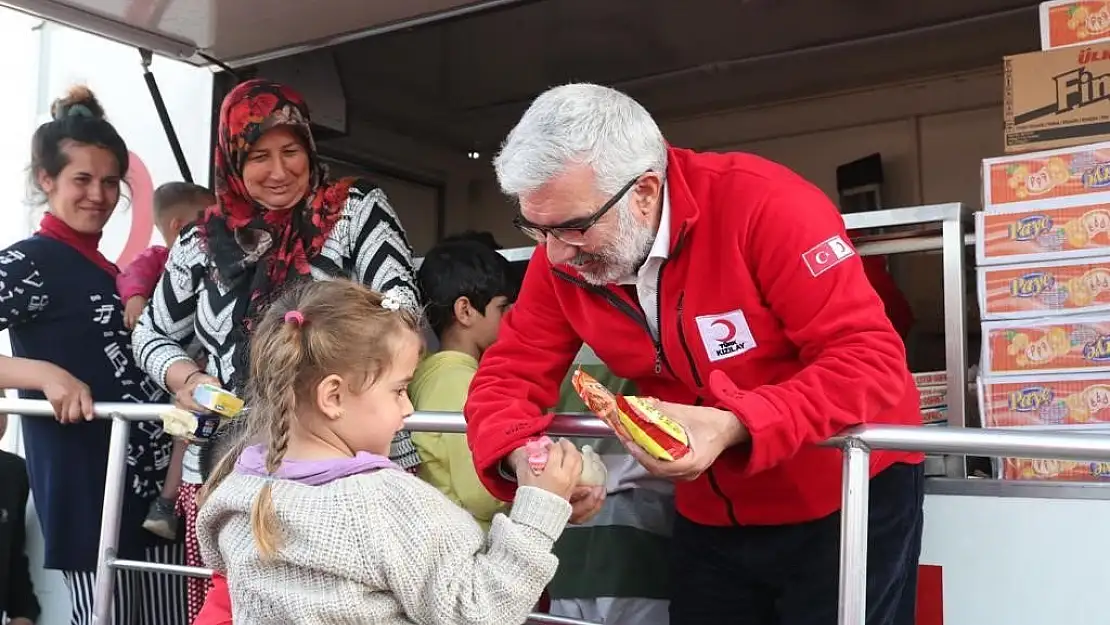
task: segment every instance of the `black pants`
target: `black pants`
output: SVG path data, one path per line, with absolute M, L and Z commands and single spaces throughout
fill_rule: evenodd
M 697 525 L 681 517 L 676 518 L 672 546 L 670 625 L 837 625 L 840 516 L 839 512 L 815 521 L 783 526 L 714 527 Z M 867 586 L 867 625 L 914 625 L 918 563 L 923 523 L 923 465 L 895 464 L 871 479 L 868 537 Z

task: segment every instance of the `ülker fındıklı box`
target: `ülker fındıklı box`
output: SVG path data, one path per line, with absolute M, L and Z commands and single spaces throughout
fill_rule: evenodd
M 1006 154 L 1073 146 L 1110 139 L 1110 42 L 1004 57 L 1004 147 Z

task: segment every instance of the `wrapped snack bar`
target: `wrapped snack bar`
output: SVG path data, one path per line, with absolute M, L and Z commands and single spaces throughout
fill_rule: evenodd
M 575 389 L 587 407 L 624 439 L 632 440 L 654 458 L 667 461 L 676 460 L 686 455 L 690 450 L 688 434 L 683 427 L 658 410 L 652 400 L 635 396 L 615 395 L 587 373 L 578 368 L 571 379 Z

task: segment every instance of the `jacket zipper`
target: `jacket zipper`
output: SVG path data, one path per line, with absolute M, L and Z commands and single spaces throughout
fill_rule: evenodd
M 655 353 L 654 373 L 660 375 L 664 366 L 673 377 L 677 377 L 667 359 L 662 347 L 661 340 L 652 333 L 647 319 L 646 314 L 626 302 L 610 290 L 587 282 L 558 269 L 551 270 L 557 277 L 589 291 L 598 294 L 620 311 L 635 321 L 652 339 Z
M 677 306 L 678 322 L 678 331 L 680 342 L 689 365 L 695 382 L 699 389 L 703 388 L 703 383 L 697 368 L 695 360 L 686 340 L 683 322 L 684 300 L 685 291 L 681 291 Z M 724 493 L 717 480 L 712 466 L 706 471 L 706 476 L 712 491 L 723 502 L 729 519 L 733 525 L 739 525 L 732 502 Z M 702 405 L 703 401 L 700 394 L 694 405 Z
M 680 294 L 677 306 L 678 324 L 677 328 L 680 342 L 693 376 L 694 382 L 699 389 L 703 388 L 703 383 L 697 368 L 695 360 L 691 351 L 687 343 L 683 322 L 684 300 L 684 290 Z
M 707 478 L 711 488 L 716 495 L 723 501 L 729 519 L 733 525 L 740 525 L 735 513 L 732 501 L 726 497 L 717 480 L 715 475 L 713 466 L 710 466 L 706 473 Z

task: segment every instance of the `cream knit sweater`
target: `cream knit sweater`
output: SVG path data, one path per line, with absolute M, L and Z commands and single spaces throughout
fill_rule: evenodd
M 201 508 L 196 525 L 202 554 L 206 564 L 227 575 L 236 625 L 521 625 L 555 572 L 558 562 L 550 550 L 570 517 L 570 504 L 555 495 L 533 487 L 520 487 L 510 516 L 496 515 L 487 538 L 470 515 L 433 487 L 402 471 L 389 469 L 354 476 L 315 486 L 284 480 L 274 481 L 273 500 L 285 537 L 277 557 L 267 562 L 258 557 L 249 524 L 250 507 L 267 478 L 233 472 Z

